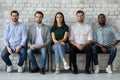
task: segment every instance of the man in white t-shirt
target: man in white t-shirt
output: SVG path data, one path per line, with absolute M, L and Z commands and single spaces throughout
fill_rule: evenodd
M 76 53 L 82 53 L 80 52 L 86 53 L 86 63 L 85 72 L 86 74 L 90 74 L 91 72 L 89 70 L 91 60 L 92 56 L 92 47 L 91 49 L 90 45 L 92 42 L 93 38 L 92 34 L 92 30 L 91 26 L 88 25 L 84 23 L 84 12 L 80 10 L 76 12 L 77 19 L 77 23 L 76 23 L 70 27 L 70 33 L 69 40 L 71 45 L 70 48 L 70 56 L 71 62 L 73 66 L 73 73 L 76 74 L 78 73 L 78 68 L 76 62 Z

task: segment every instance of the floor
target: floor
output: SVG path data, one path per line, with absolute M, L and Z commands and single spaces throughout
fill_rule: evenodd
M 80 73 L 76 75 L 71 73 L 61 73 L 56 75 L 56 74 L 53 73 L 55 72 L 46 72 L 46 74 L 44 75 L 39 74 L 41 73 L 28 73 L 30 72 L 19 73 L 15 72 L 9 73 L 2 71 L 0 71 L 0 80 L 120 80 L 120 72 L 114 72 L 113 74 L 101 73 L 97 74 L 93 74 L 87 75 L 89 74 Z

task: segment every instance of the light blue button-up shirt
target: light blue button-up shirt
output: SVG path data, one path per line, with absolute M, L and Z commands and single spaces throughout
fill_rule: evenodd
M 94 36 L 94 41 L 98 42 L 100 44 L 105 46 L 112 43 L 114 40 L 120 40 L 120 34 L 116 28 L 117 27 L 114 27 L 110 25 L 105 25 L 104 27 L 100 27 L 100 25 L 96 24 L 98 25 L 94 26 L 93 30 Z
M 4 34 L 4 42 L 5 46 L 9 45 L 10 47 L 10 49 L 11 47 L 14 52 L 16 48 L 21 45 L 24 46 L 25 46 L 26 41 L 27 37 L 27 29 L 24 24 L 20 23 L 22 22 L 16 22 L 18 23 L 14 24 L 12 22 L 8 24 L 5 29 Z

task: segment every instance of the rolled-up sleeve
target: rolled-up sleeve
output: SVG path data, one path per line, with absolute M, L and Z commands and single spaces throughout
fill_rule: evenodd
M 69 34 L 70 32 L 69 36 L 69 40 L 74 40 L 74 34 L 72 29 L 72 25 L 69 29 Z
M 97 41 L 97 37 L 96 30 L 96 26 L 93 26 L 93 40 L 94 42 Z
M 112 29 L 111 29 L 114 35 L 116 40 L 120 40 L 120 33 L 116 27 L 112 27 Z
M 88 36 L 88 40 L 93 40 L 93 31 L 90 25 Z

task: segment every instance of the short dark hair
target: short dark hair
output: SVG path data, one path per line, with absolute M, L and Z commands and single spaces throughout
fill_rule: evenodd
M 10 15 L 12 15 L 12 13 L 17 13 L 18 17 L 19 16 L 19 12 L 16 10 L 12 10 L 14 11 L 11 11 Z
M 81 10 L 79 10 L 76 12 L 76 16 L 78 13 L 82 13 L 84 16 L 84 12 Z
M 37 13 L 38 14 L 41 14 L 43 18 L 43 16 L 44 16 L 42 12 L 40 11 L 36 11 L 34 15 L 35 17 Z
M 104 16 L 106 19 L 106 16 L 102 13 L 98 15 L 98 19 L 99 17 L 100 16 Z

